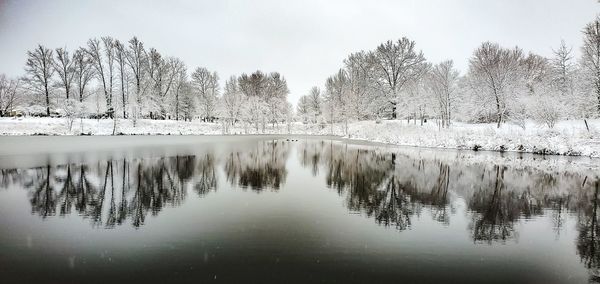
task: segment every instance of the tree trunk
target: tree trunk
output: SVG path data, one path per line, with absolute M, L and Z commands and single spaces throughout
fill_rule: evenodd
M 50 102 L 49 97 L 49 93 L 47 81 L 46 79 L 45 86 L 46 103 L 46 106 L 47 116 L 50 116 L 50 110 L 49 106 Z
M 177 90 L 176 93 L 176 99 L 175 97 L 176 101 L 175 111 L 176 121 L 180 120 L 179 119 L 179 90 Z
M 500 128 L 502 120 L 502 114 L 499 99 L 496 94 L 496 98 L 497 114 L 497 128 Z

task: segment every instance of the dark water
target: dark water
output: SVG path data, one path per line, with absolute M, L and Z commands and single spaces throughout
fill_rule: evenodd
M 512 163 L 506 163 L 499 154 L 482 154 L 484 158 L 471 159 L 468 153 L 349 144 L 345 142 L 319 139 L 245 138 L 218 139 L 164 138 L 157 142 L 123 143 L 124 139 L 151 139 L 132 137 L 76 138 L 47 137 L 35 142 L 15 138 L 0 140 L 0 144 L 20 150 L 0 157 L 0 283 L 155 283 L 176 282 L 199 283 L 212 282 L 287 283 L 586 283 L 600 280 L 600 225 L 598 176 L 594 171 L 535 167 L 537 157 L 512 157 Z

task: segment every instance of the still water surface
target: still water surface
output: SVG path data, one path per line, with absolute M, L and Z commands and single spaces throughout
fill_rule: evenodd
M 40 137 L 1 139 L 0 144 L 13 150 L 0 154 L 0 283 L 161 283 L 170 282 L 337 283 L 586 283 L 600 280 L 600 225 L 598 177 L 594 171 L 568 168 L 530 166 L 521 156 L 482 152 L 483 158 L 472 159 L 475 153 L 380 146 L 319 138 L 243 137 L 239 138 Z M 543 159 L 533 155 L 525 160 Z

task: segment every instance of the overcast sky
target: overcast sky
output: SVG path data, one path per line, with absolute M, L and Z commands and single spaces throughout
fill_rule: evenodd
M 182 58 L 190 70 L 200 65 L 219 72 L 222 84 L 229 75 L 252 72 L 258 69 L 268 72 L 277 71 L 284 75 L 290 88 L 290 101 L 294 103 L 314 85 L 322 86 L 327 77 L 341 67 L 343 60 L 350 52 L 373 49 L 381 42 L 406 36 L 414 40 L 430 62 L 453 59 L 458 69 L 465 72 L 471 52 L 483 41 L 493 41 L 508 47 L 517 46 L 549 57 L 562 38 L 579 53 L 582 28 L 600 12 L 600 4 L 595 0 L 430 0 L 381 1 L 325 0 L 169 1 L 26 1 L 0 0 L 0 72 L 13 76 L 22 75 L 27 51 L 39 43 L 53 48 L 66 46 L 70 50 L 85 44 L 88 38 L 109 35 L 124 41 L 136 35 L 149 47 L 155 47 L 163 54 Z

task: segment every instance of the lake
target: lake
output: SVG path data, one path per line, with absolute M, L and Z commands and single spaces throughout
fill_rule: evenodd
M 167 282 L 334 283 L 584 283 L 600 281 L 600 231 L 598 159 L 540 156 L 512 153 L 493 153 L 396 147 L 343 140 L 330 137 L 268 136 L 225 136 L 129 137 L 0 137 L 0 275 L 2 283 L 163 283 Z

